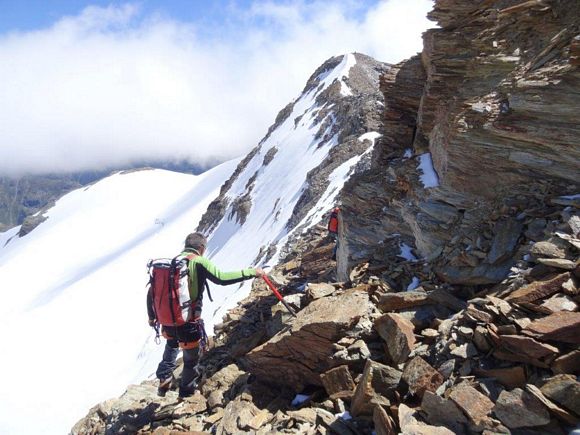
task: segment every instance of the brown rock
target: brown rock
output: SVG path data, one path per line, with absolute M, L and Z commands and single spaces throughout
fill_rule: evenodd
M 491 350 L 491 346 L 487 338 L 488 334 L 488 330 L 482 326 L 477 326 L 474 331 L 473 342 L 479 351 L 486 353 Z
M 559 357 L 551 364 L 551 369 L 557 374 L 573 374 L 580 375 L 580 350 L 574 350 L 574 351 Z
M 316 300 L 330 295 L 336 291 L 336 288 L 330 284 L 326 283 L 310 283 L 307 288 L 306 295 L 312 300 Z
M 351 412 L 353 416 L 364 415 L 372 415 L 375 405 L 389 405 L 391 400 L 395 398 L 395 392 L 399 384 L 401 377 L 401 372 L 391 367 L 375 362 L 371 360 L 367 360 L 364 371 L 355 391 L 351 405 Z
M 476 368 L 474 372 L 477 376 L 495 378 L 499 383 L 509 388 L 524 387 L 526 383 L 526 377 L 524 369 L 521 365 L 508 368 L 502 368 L 485 370 Z
M 305 422 L 312 424 L 316 424 L 317 417 L 317 413 L 314 409 L 310 408 L 303 408 L 296 411 L 288 411 L 287 414 L 298 421 Z
M 477 425 L 487 420 L 487 417 L 495 405 L 491 400 L 471 386 L 465 382 L 458 385 L 454 386 L 449 394 L 449 398 L 455 402 L 465 413 L 473 423 Z
M 336 352 L 335 344 L 362 318 L 368 314 L 369 300 L 367 292 L 353 289 L 340 294 L 315 300 L 299 312 L 290 327 L 283 330 L 267 342 L 254 349 L 241 359 L 247 368 L 260 379 L 279 385 L 287 385 L 298 390 L 305 385 L 321 385 L 320 375 L 339 364 L 330 357 Z
M 381 405 L 376 405 L 373 412 L 373 422 L 375 427 L 375 431 L 377 435 L 396 435 L 395 425 L 393 421 Z
M 563 283 L 570 279 L 570 273 L 567 272 L 551 278 L 551 279 L 543 281 L 536 281 L 528 285 L 524 286 L 507 296 L 505 300 L 513 303 L 532 302 L 552 295 L 560 291 Z
M 529 335 L 536 336 L 543 340 L 551 340 L 575 344 L 580 344 L 580 313 L 576 312 L 566 312 L 562 312 L 554 313 L 546 317 L 538 319 L 525 328 L 523 332 Z
M 322 383 L 327 393 L 331 399 L 344 398 L 352 397 L 355 388 L 355 384 L 349 371 L 348 366 L 344 365 L 328 371 L 321 376 Z
M 413 331 L 414 327 L 410 321 L 397 314 L 385 314 L 376 320 L 374 326 L 386 344 L 386 350 L 394 364 L 399 364 L 406 361 L 416 341 Z
M 548 380 L 541 388 L 541 392 L 547 397 L 567 409 L 573 412 L 578 416 L 580 416 L 580 383 L 576 380 L 575 376 L 569 375 L 556 375 Z
M 564 242 L 559 243 L 555 243 L 548 241 L 541 241 L 534 244 L 529 252 L 537 257 L 559 258 L 561 259 L 566 257 L 566 250 L 562 246 Z
M 559 353 L 558 348 L 544 343 L 539 342 L 532 338 L 519 335 L 502 335 L 500 338 L 502 346 L 512 353 L 525 355 L 531 358 L 538 359 L 555 355 Z
M 570 260 L 562 259 L 540 258 L 538 262 L 547 266 L 554 267 L 559 269 L 568 270 L 574 270 L 578 264 L 575 262 Z
M 545 301 L 541 306 L 547 308 L 552 312 L 569 311 L 578 311 L 578 304 L 570 297 L 566 295 L 560 294 L 556 294 L 550 298 Z
M 431 424 L 436 425 L 442 425 L 453 428 L 457 432 L 461 424 L 466 423 L 467 419 L 463 413 L 452 400 L 443 398 L 429 391 L 425 391 L 421 405 L 421 409 L 426 415 L 426 421 Z
M 491 323 L 494 319 L 492 315 L 484 311 L 478 309 L 473 305 L 469 305 L 465 312 L 466 316 L 476 322 Z
M 508 428 L 513 429 L 523 427 L 531 427 L 547 425 L 550 421 L 550 417 L 547 408 L 535 397 L 519 388 L 509 391 L 502 391 L 500 394 L 493 410 L 495 414 Z
M 435 392 L 444 381 L 443 375 L 436 370 L 419 356 L 417 356 L 407 363 L 403 372 L 402 378 L 409 386 L 409 391 L 421 398 L 422 398 L 425 392 L 428 391 Z
M 394 293 L 388 293 L 381 295 L 378 306 L 384 312 L 394 311 L 428 304 L 430 303 L 426 292 L 412 291 L 404 291 L 406 292 Z

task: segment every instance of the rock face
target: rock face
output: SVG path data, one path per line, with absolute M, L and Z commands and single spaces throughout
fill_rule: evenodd
M 577 31 L 580 20 L 577 14 L 568 13 L 575 7 L 573 0 L 559 2 L 541 1 L 521 2 L 515 0 L 497 3 L 438 0 L 429 16 L 441 27 L 425 32 L 423 54 L 398 65 L 380 79 L 385 98 L 384 136 L 374 150 L 370 169 L 358 175 L 346 185 L 338 266 L 340 279 L 345 279 L 353 265 L 362 259 L 384 258 L 385 254 L 395 257 L 401 244 L 414 245 L 423 258 L 436 261 L 438 277 L 448 283 L 478 285 L 498 282 L 506 277 L 513 263 L 512 256 L 522 241 L 524 231 L 532 238 L 543 226 L 536 211 L 544 206 L 543 197 L 574 194 L 579 191 L 580 137 L 576 114 L 580 108 Z M 536 252 L 544 251 L 551 257 L 562 258 L 559 247 L 537 246 Z M 432 161 L 434 171 L 430 180 L 426 177 Z

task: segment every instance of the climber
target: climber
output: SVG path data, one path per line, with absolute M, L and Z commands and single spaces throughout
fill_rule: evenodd
M 156 375 L 159 380 L 158 395 L 165 396 L 173 381 L 173 372 L 176 367 L 176 359 L 181 347 L 184 362 L 179 389 L 179 401 L 194 394 L 201 376 L 199 365 L 200 358 L 205 346 L 206 335 L 201 318 L 203 295 L 203 291 L 207 286 L 207 280 L 220 285 L 229 285 L 264 275 L 264 271 L 259 268 L 247 268 L 242 270 L 229 272 L 222 272 L 211 262 L 203 256 L 207 245 L 207 238 L 202 233 L 192 233 L 187 236 L 183 252 L 177 258 L 187 261 L 183 270 L 187 271 L 187 286 L 189 290 L 189 306 L 182 325 L 176 326 L 167 325 L 167 321 L 162 320 L 163 312 L 171 311 L 174 321 L 169 323 L 175 324 L 175 308 L 182 310 L 179 304 L 171 308 L 167 308 L 156 298 L 152 294 L 153 284 L 150 288 L 147 300 L 150 326 L 157 328 L 162 323 L 162 334 L 167 339 L 162 359 L 157 368 Z
M 330 215 L 327 227 L 330 237 L 335 240 L 335 246 L 333 252 L 332 259 L 336 261 L 336 257 L 338 246 L 338 226 L 339 222 L 338 219 L 340 211 L 340 207 L 335 207 L 332 211 Z

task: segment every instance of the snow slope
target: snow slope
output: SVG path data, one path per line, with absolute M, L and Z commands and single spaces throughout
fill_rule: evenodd
M 127 384 L 139 381 L 154 372 L 163 348 L 153 343 L 145 308 L 146 261 L 151 258 L 177 255 L 188 232 L 193 231 L 210 201 L 218 194 L 219 188 L 235 168 L 237 160 L 221 165 L 198 177 L 161 170 L 151 170 L 114 175 L 91 186 L 70 193 L 61 198 L 47 214 L 48 219 L 23 239 L 14 238 L 4 247 L 6 241 L 16 230 L 0 234 L 0 279 L 1 285 L 0 324 L 3 334 L 0 368 L 3 378 L 0 390 L 0 434 L 16 434 L 42 432 L 48 434 L 63 434 L 96 403 L 122 393 Z

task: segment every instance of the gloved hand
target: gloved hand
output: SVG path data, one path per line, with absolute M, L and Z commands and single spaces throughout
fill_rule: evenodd
M 263 269 L 259 268 L 257 268 L 255 269 L 256 275 L 256 277 L 263 277 L 261 276 L 266 275 L 266 273 Z
M 156 319 L 149 319 L 148 323 L 150 324 L 148 325 L 154 328 L 156 327 L 157 323 Z

